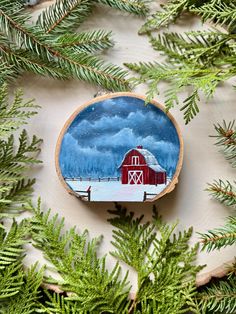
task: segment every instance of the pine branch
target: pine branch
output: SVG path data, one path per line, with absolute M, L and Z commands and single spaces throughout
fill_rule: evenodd
M 236 187 L 232 185 L 229 181 L 224 182 L 224 181 L 220 179 L 217 181 L 216 179 L 213 184 L 208 184 L 208 188 L 207 189 L 214 198 L 222 203 L 227 206 L 232 206 L 230 207 L 236 208 Z
M 200 301 L 200 305 L 204 314 L 209 312 L 214 313 L 220 313 L 231 314 L 235 313 L 236 307 L 236 277 L 234 276 L 225 281 L 224 280 L 220 281 L 216 284 L 211 284 L 198 294 L 198 298 Z
M 225 225 L 221 227 L 208 231 L 208 233 L 204 234 L 200 234 L 201 238 L 202 246 L 203 244 L 202 250 L 207 249 L 207 251 L 211 251 L 215 249 L 220 249 L 227 246 L 232 245 L 236 243 L 236 217 L 228 217 Z
M 215 145 L 219 146 L 222 150 L 223 154 L 224 154 L 226 159 L 231 163 L 233 167 L 236 167 L 236 134 L 235 121 L 232 121 L 227 124 L 224 120 L 223 123 L 214 125 L 217 134 L 211 137 L 216 137 L 216 141 Z
M 135 14 L 141 16 L 146 16 L 149 11 L 149 9 L 146 3 L 148 1 L 144 0 L 98 0 L 98 3 L 108 5 L 108 6 L 116 8 L 120 10 Z
M 68 31 L 71 32 L 77 29 L 83 21 L 88 17 L 91 12 L 92 6 L 92 2 L 89 0 L 58 0 L 40 14 L 36 24 L 45 31 L 46 34 L 52 33 L 57 35 L 61 35 Z

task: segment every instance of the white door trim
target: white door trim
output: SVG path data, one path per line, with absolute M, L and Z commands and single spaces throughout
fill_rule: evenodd
M 128 184 L 131 184 L 131 181 L 135 182 L 132 184 L 143 184 L 143 171 L 141 170 L 129 170 L 128 173 Z

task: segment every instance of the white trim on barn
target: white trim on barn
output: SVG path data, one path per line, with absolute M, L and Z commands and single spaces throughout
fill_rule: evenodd
M 128 150 L 124 157 L 119 167 L 118 166 L 118 170 L 122 165 L 127 155 L 127 154 L 133 150 L 135 150 L 142 154 L 145 160 L 147 165 L 152 169 L 157 172 L 165 172 L 165 171 L 159 164 L 157 160 L 153 154 L 149 151 L 147 149 L 139 148 L 135 148 Z M 125 165 L 123 165 L 123 166 L 127 166 Z
M 143 171 L 141 170 L 129 170 L 128 173 L 128 184 L 143 184 Z

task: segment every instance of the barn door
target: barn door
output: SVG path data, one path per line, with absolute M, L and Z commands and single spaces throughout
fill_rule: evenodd
M 128 171 L 128 184 L 143 184 L 143 171 L 133 170 L 135 171 Z

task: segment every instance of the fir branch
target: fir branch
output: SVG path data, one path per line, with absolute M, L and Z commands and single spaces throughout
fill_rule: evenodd
M 146 16 L 146 15 L 149 11 L 149 9 L 146 3 L 148 1 L 144 0 L 98 0 L 98 3 L 104 4 L 118 9 L 121 10 L 141 16 Z
M 42 59 L 36 54 L 31 52 L 19 50 L 14 50 L 8 47 L 0 45 L 0 55 L 8 66 L 12 67 L 17 74 L 22 74 L 23 70 L 36 74 L 44 76 L 46 75 L 51 77 L 55 79 L 64 79 L 68 78 L 68 73 L 64 70 L 59 68 L 55 62 Z
M 125 79 L 127 72 L 117 66 L 105 63 L 99 59 L 84 52 L 80 52 L 70 47 L 61 48 L 55 45 L 55 37 L 51 34 L 45 34 L 39 26 L 29 26 L 26 22 L 30 16 L 17 12 L 12 12 L 11 8 L 6 0 L 2 0 L 2 5 L 0 8 L 0 23 L 2 32 L 9 42 L 13 42 L 18 49 L 13 52 L 10 44 L 1 46 L 1 55 L 7 63 L 16 67 L 18 71 L 22 71 L 22 63 L 25 69 L 33 71 L 34 73 L 51 75 L 56 78 L 68 78 L 72 77 L 92 83 L 100 85 L 110 90 L 117 90 L 122 91 L 129 89 L 129 82 Z M 31 58 L 37 55 L 35 62 Z M 27 58 L 30 59 L 27 66 Z M 29 58 L 29 53 L 33 54 Z
M 61 35 L 68 31 L 71 32 L 75 30 L 86 18 L 90 14 L 92 6 L 91 7 L 92 2 L 89 0 L 56 0 L 56 2 L 50 6 L 40 14 L 36 24 L 44 30 L 46 34 L 52 33 L 57 35 Z
M 209 313 L 207 312 L 216 313 L 220 313 L 231 314 L 235 313 L 236 307 L 236 275 L 226 280 L 220 280 L 217 284 L 213 283 L 206 287 L 203 291 L 198 294 L 198 298 L 200 301 L 200 305 L 203 313 Z
M 76 49 L 79 52 L 86 52 L 91 53 L 109 48 L 113 46 L 113 42 L 111 38 L 111 32 L 107 32 L 102 30 L 95 30 L 97 31 L 83 32 L 76 34 L 66 34 L 58 37 L 57 41 L 56 41 L 55 45 L 61 48 L 66 48 L 68 47 Z
M 216 137 L 216 141 L 215 145 L 219 146 L 222 150 L 223 154 L 224 154 L 226 159 L 231 163 L 233 167 L 236 167 L 236 132 L 235 121 L 232 121 L 228 123 L 225 122 L 227 121 L 223 121 L 223 123 L 214 125 L 217 134 L 211 137 Z
M 211 251 L 215 249 L 220 249 L 229 245 L 232 245 L 236 243 L 236 217 L 228 217 L 225 225 L 221 227 L 210 230 L 205 234 L 200 234 L 201 238 L 201 242 L 203 246 L 202 249 L 207 249 L 207 251 Z
M 208 190 L 212 196 L 219 201 L 227 206 L 232 206 L 230 207 L 236 208 L 236 187 L 232 185 L 229 181 L 224 181 L 220 179 L 219 180 L 215 180 L 213 184 L 208 184 L 207 192 Z

